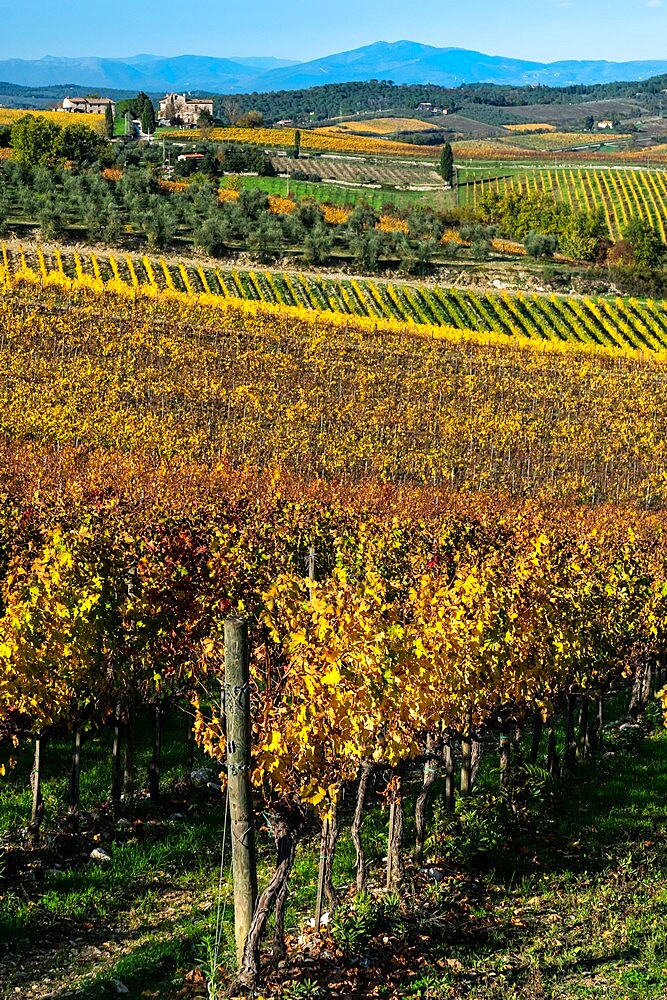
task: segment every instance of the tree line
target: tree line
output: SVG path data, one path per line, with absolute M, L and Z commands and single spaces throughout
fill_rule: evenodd
M 653 101 L 667 85 L 667 76 L 658 76 L 645 81 L 621 82 L 590 85 L 575 85 L 559 88 L 540 85 L 536 87 L 492 84 L 463 84 L 456 88 L 427 85 L 394 84 L 391 80 L 342 83 L 285 91 L 214 96 L 215 117 L 228 121 L 252 111 L 259 112 L 268 124 L 288 118 L 303 122 L 327 120 L 337 116 L 371 112 L 406 111 L 413 113 L 420 103 L 429 102 L 440 108 L 467 113 L 467 109 L 484 104 L 506 109 L 516 106 L 583 103 L 611 99 L 635 99 L 639 93 L 645 100 Z

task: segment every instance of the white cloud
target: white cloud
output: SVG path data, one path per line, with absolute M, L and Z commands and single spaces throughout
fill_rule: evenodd
M 663 0 L 648 0 L 647 7 L 652 8 L 659 8 L 663 6 Z

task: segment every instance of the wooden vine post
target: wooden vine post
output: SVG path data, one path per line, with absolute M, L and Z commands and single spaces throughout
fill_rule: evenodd
M 78 723 L 75 728 L 74 737 L 74 746 L 70 774 L 68 794 L 69 806 L 68 817 L 68 821 L 71 828 L 78 831 L 79 823 L 80 791 L 81 754 L 82 746 L 82 730 Z
M 506 722 L 503 719 L 502 726 L 504 731 L 500 733 L 499 742 L 500 772 L 500 789 L 503 790 L 508 787 L 510 779 L 510 763 L 511 741 Z
M 152 758 L 148 770 L 149 795 L 152 802 L 158 803 L 160 795 L 160 775 L 163 721 L 163 708 L 159 699 L 153 707 L 154 734 Z
M 123 795 L 126 807 L 131 809 L 134 797 L 135 783 L 135 757 L 136 735 L 136 693 L 133 686 L 130 691 L 127 709 L 127 716 L 125 726 L 125 755 L 123 773 Z
M 120 700 L 116 703 L 114 718 L 114 728 L 112 758 L 111 799 L 114 818 L 118 813 L 120 807 L 122 788 L 122 705 Z
M 404 867 L 402 857 L 402 849 L 404 838 L 403 782 L 406 762 L 402 761 L 394 769 L 394 773 L 389 786 L 390 794 L 387 864 L 386 883 L 387 890 L 397 890 L 402 880 L 404 873 Z
M 41 730 L 36 736 L 35 743 L 34 763 L 31 775 L 32 797 L 32 803 L 31 822 L 28 828 L 34 845 L 39 844 L 40 827 L 44 812 L 44 805 L 41 788 L 41 781 L 42 761 L 44 745 L 44 734 Z
M 461 751 L 462 759 L 460 777 L 460 791 L 461 797 L 468 797 L 472 791 L 471 771 L 472 763 L 472 711 L 468 710 L 466 714 L 465 729 L 461 741 Z
M 361 835 L 361 828 L 363 817 L 363 811 L 368 781 L 373 769 L 373 762 L 371 758 L 366 758 L 361 762 L 361 767 L 355 812 L 351 828 L 351 836 L 356 852 L 356 866 L 357 870 L 356 881 L 357 892 L 360 893 L 364 891 L 366 884 L 365 855 Z
M 450 736 L 446 735 L 443 745 L 443 762 L 445 778 L 445 808 L 447 813 L 453 813 L 455 810 L 455 771 L 454 760 Z
M 329 818 L 323 820 L 320 841 L 320 848 L 316 902 L 314 923 L 317 932 L 320 927 L 322 916 L 324 889 L 327 871 L 327 857 L 329 842 Z
M 438 770 L 438 756 L 441 756 L 441 748 L 437 737 L 429 732 L 426 742 L 426 758 L 423 771 L 422 787 L 417 799 L 415 809 L 415 840 L 414 857 L 416 861 L 420 860 L 423 854 L 426 831 L 426 814 L 429 800 Z
M 565 726 L 565 765 L 567 769 L 571 771 L 575 765 L 577 749 L 577 740 L 575 732 L 575 711 L 577 699 L 577 694 L 571 693 L 567 696 Z
M 329 818 L 323 820 L 320 841 L 320 849 L 315 914 L 314 919 L 316 933 L 320 927 L 322 914 L 324 890 L 327 872 L 327 856 L 329 837 Z M 310 546 L 307 560 L 308 578 L 311 583 L 316 580 L 316 551 L 314 546 Z M 309 587 L 309 599 L 312 600 L 313 592 Z
M 224 625 L 225 667 L 225 704 L 227 735 L 227 770 L 229 803 L 231 822 L 232 862 L 234 894 L 235 935 L 237 960 L 240 967 L 257 897 L 257 878 L 254 822 L 250 776 L 251 754 L 251 737 L 248 628 L 246 621 L 235 617 L 228 617 Z
M 319 931 L 322 916 L 323 902 L 330 860 L 329 856 L 330 842 L 330 820 L 327 818 L 323 820 L 320 841 L 320 848 L 316 902 L 314 919 L 315 930 Z M 308 577 L 310 582 L 316 581 L 316 565 L 317 559 L 315 546 L 310 546 L 307 559 Z M 312 601 L 312 588 L 309 588 L 309 597 Z

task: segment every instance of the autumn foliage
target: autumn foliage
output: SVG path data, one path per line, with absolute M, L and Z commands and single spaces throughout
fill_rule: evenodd
M 219 299 L 165 292 L 92 278 L 47 280 L 27 270 L 4 278 L 1 424 L 7 503 L 3 509 L 2 706 L 28 716 L 36 730 L 62 720 L 102 721 L 128 689 L 149 702 L 169 691 L 187 693 L 200 709 L 196 733 L 217 756 L 223 735 L 206 710 L 208 684 L 220 664 L 221 623 L 231 610 L 250 616 L 258 652 L 253 662 L 256 781 L 269 798 L 290 791 L 325 811 L 367 755 L 392 765 L 418 752 L 424 732 L 460 731 L 471 714 L 479 725 L 501 705 L 517 719 L 536 710 L 547 716 L 563 691 L 598 692 L 662 642 L 666 608 L 663 514 L 667 469 L 663 452 L 663 360 L 656 356 L 528 346 L 449 330 L 436 340 L 396 326 Z M 318 581 L 306 580 L 303 558 L 312 544 L 318 553 Z

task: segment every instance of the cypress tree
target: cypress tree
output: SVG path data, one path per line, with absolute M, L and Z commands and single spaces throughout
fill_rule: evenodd
M 106 137 L 110 139 L 113 138 L 114 132 L 114 117 L 111 104 L 107 104 L 105 111 L 105 131 Z
M 454 162 L 451 144 L 447 141 L 442 148 L 440 163 L 440 172 L 443 180 L 451 186 L 453 186 L 454 176 Z
M 142 132 L 145 134 L 152 134 L 155 130 L 156 122 L 154 109 L 151 101 L 147 100 L 144 104 L 141 113 L 141 122 Z

